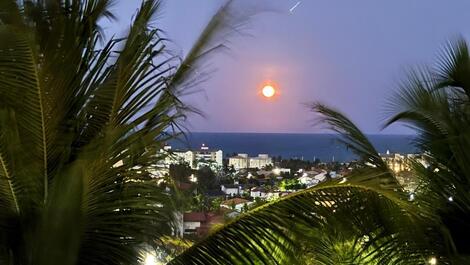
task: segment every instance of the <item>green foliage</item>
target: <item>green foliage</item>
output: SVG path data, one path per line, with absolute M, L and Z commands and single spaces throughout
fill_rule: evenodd
M 202 167 L 196 171 L 197 183 L 198 181 L 197 185 L 201 192 L 205 192 L 211 189 L 215 188 L 219 188 L 217 181 L 216 175 L 215 174 L 211 169 L 210 167 Z
M 223 198 L 216 198 L 212 200 L 211 201 L 210 211 L 217 212 L 220 210 L 220 206 L 223 201 Z
M 295 159 L 281 159 L 279 163 L 279 167 L 283 168 L 287 168 L 291 169 L 291 172 L 295 172 L 299 170 L 300 169 L 310 170 L 311 168 L 315 166 L 315 163 L 311 161 L 307 160 Z
M 189 177 L 192 173 L 192 169 L 190 168 L 188 164 L 184 163 L 180 164 L 174 164 L 170 165 L 169 170 L 169 175 L 170 177 L 173 181 L 186 183 L 190 181 Z
M 329 227 L 334 227 L 346 235 L 354 235 L 358 234 L 370 236 L 370 244 L 384 244 L 382 249 L 388 253 L 373 253 L 371 258 L 383 261 L 378 264 L 413 264 L 423 258 L 417 249 L 424 249 L 420 243 L 410 241 L 407 247 L 399 245 L 399 238 L 404 240 L 420 236 L 425 232 L 421 229 L 414 229 L 421 224 L 412 207 L 405 210 L 402 206 L 405 202 L 393 197 L 380 197 L 376 191 L 359 185 L 343 186 L 327 185 L 306 190 L 272 203 L 265 204 L 249 212 L 217 231 L 176 258 L 169 264 L 198 264 L 199 260 L 211 264 L 247 264 L 251 261 L 257 264 L 300 264 L 304 256 L 299 254 L 304 244 L 314 250 L 321 248 L 322 241 L 312 231 L 322 232 Z M 408 254 L 397 263 L 395 258 L 400 252 Z M 393 215 L 395 219 L 389 220 L 388 215 Z M 375 236 L 380 236 L 380 240 L 375 240 Z M 364 207 L 369 204 L 375 208 Z M 387 249 L 393 246 L 393 251 Z
M 0 0 L 0 264 L 29 264 L 139 264 L 142 258 L 141 250 L 163 246 L 159 238 L 170 233 L 173 220 L 173 206 L 168 192 L 148 176 L 155 170 L 154 163 L 163 157 L 156 155 L 165 142 L 180 133 L 181 123 L 189 112 L 196 111 L 180 101 L 180 96 L 207 78 L 207 72 L 196 71 L 196 67 L 202 66 L 210 56 L 224 46 L 219 43 L 220 36 L 226 36 L 228 23 L 220 13 L 210 23 L 191 51 L 183 60 L 170 56 L 160 29 L 153 25 L 162 4 L 157 0 L 143 1 L 132 22 L 125 37 L 105 39 L 99 24 L 102 19 L 115 19 L 110 9 L 113 0 L 74 0 L 28 1 Z M 233 24 L 228 32 L 234 32 L 238 24 Z
M 302 184 L 296 179 L 285 179 L 280 182 L 279 187 L 282 190 L 295 190 L 304 189 L 305 187 L 306 186 Z

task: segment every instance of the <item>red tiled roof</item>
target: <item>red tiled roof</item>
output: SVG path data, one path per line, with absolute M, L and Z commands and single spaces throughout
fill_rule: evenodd
M 237 205 L 242 203 L 246 203 L 250 201 L 245 199 L 239 198 L 232 198 L 234 199 L 230 199 L 225 201 L 220 204 L 230 206 L 234 205 Z
M 177 187 L 181 190 L 189 190 L 191 189 L 193 185 L 189 183 L 179 182 L 178 184 L 177 182 Z
M 183 221 L 188 222 L 204 222 L 207 220 L 206 215 L 205 213 L 201 212 L 187 212 L 189 213 L 184 213 L 183 220 Z

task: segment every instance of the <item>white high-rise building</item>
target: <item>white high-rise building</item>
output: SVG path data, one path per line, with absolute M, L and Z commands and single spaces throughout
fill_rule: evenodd
M 238 154 L 237 156 L 231 157 L 229 159 L 229 166 L 233 166 L 233 168 L 237 170 L 242 169 L 248 168 L 249 166 L 249 161 L 248 154 Z
M 273 165 L 272 160 L 267 154 L 259 154 L 258 157 L 251 157 L 249 160 L 249 167 L 252 168 L 262 169 L 269 165 Z
M 165 159 L 165 164 L 167 165 L 180 163 L 184 162 L 188 164 L 192 169 L 197 169 L 203 166 L 216 167 L 223 167 L 223 150 L 210 150 L 207 146 L 203 144 L 200 149 L 196 150 L 172 150 L 171 146 L 167 146 L 161 151 L 168 152 L 168 155 Z
M 229 166 L 233 166 L 236 170 L 247 168 L 255 168 L 260 169 L 264 168 L 269 165 L 272 165 L 272 158 L 271 158 L 266 154 L 260 154 L 256 157 L 250 157 L 249 158 L 247 154 L 238 154 L 237 156 L 231 157 L 229 159 Z

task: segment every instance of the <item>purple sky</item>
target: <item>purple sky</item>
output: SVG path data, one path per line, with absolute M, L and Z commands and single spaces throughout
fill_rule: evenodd
M 223 54 L 214 58 L 213 63 L 218 70 L 204 86 L 204 91 L 185 99 L 206 112 L 206 118 L 192 116 L 187 125 L 191 131 L 224 132 L 319 132 L 320 128 L 312 126 L 314 116 L 302 103 L 320 101 L 343 111 L 367 133 L 379 133 L 384 114 L 384 103 L 396 87 L 397 82 L 404 77 L 407 68 L 421 64 L 431 63 L 445 42 L 458 36 L 470 37 L 470 0 L 443 1 L 439 0 L 396 0 L 392 1 L 360 0 L 350 1 L 304 0 L 291 15 L 288 11 L 297 1 L 292 0 L 274 1 L 285 9 L 285 13 L 271 13 L 258 15 L 251 23 L 249 31 L 253 37 L 238 39 L 231 43 L 232 51 L 230 57 Z M 222 0 L 166 0 L 159 24 L 176 44 L 175 49 L 178 54 L 185 54 Z M 107 28 L 109 32 L 123 32 L 140 2 L 136 0 L 122 0 L 113 8 L 119 18 L 119 22 Z M 281 94 L 275 101 L 262 100 L 259 96 L 259 85 L 268 79 L 278 83 Z M 410 133 L 408 129 L 395 125 L 382 133 Z

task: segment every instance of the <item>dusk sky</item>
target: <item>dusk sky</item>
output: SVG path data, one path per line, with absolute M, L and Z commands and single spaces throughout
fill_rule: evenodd
M 421 0 L 399 0 L 391 1 L 359 0 L 351 1 L 303 0 L 291 15 L 288 10 L 299 1 L 275 1 L 284 12 L 259 14 L 251 23 L 248 31 L 252 36 L 233 40 L 230 45 L 232 49 L 230 56 L 222 54 L 214 58 L 213 65 L 218 69 L 203 87 L 204 91 L 190 96 L 185 100 L 205 111 L 206 117 L 191 116 L 187 125 L 191 131 L 218 132 L 277 132 L 310 133 L 319 132 L 321 128 L 312 126 L 314 115 L 302 104 L 315 101 L 326 103 L 344 112 L 367 133 L 379 133 L 384 117 L 384 104 L 395 89 L 398 81 L 404 78 L 407 68 L 432 62 L 446 41 L 461 35 L 470 40 L 470 0 L 437 1 Z M 175 53 L 185 55 L 205 25 L 223 1 L 219 0 L 167 0 L 158 24 L 175 43 Z M 120 21 L 105 30 L 111 32 L 119 32 L 125 30 L 140 1 L 136 0 L 119 1 L 114 9 Z M 259 94 L 262 84 L 269 79 L 278 86 L 280 95 L 273 100 L 263 99 Z M 408 129 L 398 126 L 386 130 L 381 133 L 410 133 Z

